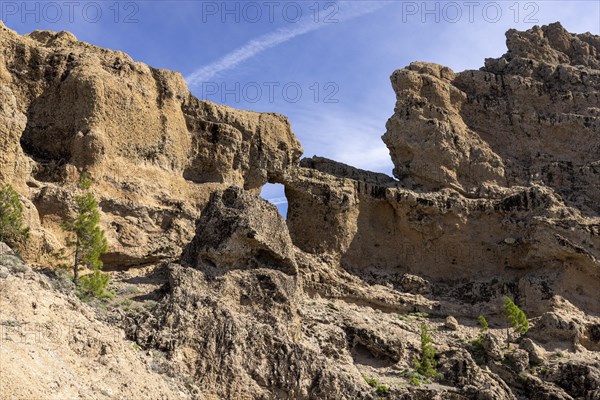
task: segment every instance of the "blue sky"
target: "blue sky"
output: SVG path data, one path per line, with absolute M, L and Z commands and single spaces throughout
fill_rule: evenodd
M 389 82 L 390 73 L 415 61 L 429 61 L 449 66 L 456 71 L 480 68 L 485 57 L 498 57 L 506 51 L 504 33 L 509 28 L 526 29 L 532 26 L 559 21 L 570 31 L 600 33 L 600 1 L 427 1 L 193 1 L 55 1 L 0 1 L 0 17 L 8 27 L 24 34 L 34 29 L 69 30 L 80 39 L 100 46 L 123 51 L 153 66 L 180 71 L 187 78 L 191 90 L 197 97 L 244 109 L 279 112 L 289 117 L 294 131 L 302 143 L 306 156 L 321 155 L 362 168 L 391 174 L 392 165 L 386 148 L 380 138 L 385 130 L 385 122 L 393 112 L 395 97 Z M 285 201 L 281 187 L 267 187 L 262 195 L 276 202 Z M 285 204 L 279 204 L 281 212 L 285 213 Z

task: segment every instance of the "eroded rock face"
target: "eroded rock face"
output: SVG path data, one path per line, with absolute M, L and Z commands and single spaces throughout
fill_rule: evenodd
M 317 254 L 334 251 L 346 269 L 362 275 L 415 274 L 436 281 L 473 281 L 473 277 L 483 277 L 482 287 L 488 286 L 477 301 L 502 296 L 489 283 L 490 279 L 517 283 L 511 294 L 524 298 L 528 311 L 539 315 L 547 310 L 554 295 L 561 295 L 579 307 L 597 312 L 600 305 L 591 295 L 600 284 L 600 175 L 596 165 L 600 159 L 600 130 L 598 108 L 600 97 L 600 41 L 597 36 L 569 34 L 558 23 L 524 32 L 508 31 L 507 36 L 508 53 L 496 60 L 488 59 L 481 70 L 455 73 L 446 67 L 425 63 L 415 63 L 394 73 L 390 79 L 398 100 L 383 139 L 390 151 L 397 180 L 320 158 L 303 160 L 301 172 L 287 176 L 286 193 L 289 201 L 288 224 L 293 242 L 304 250 Z M 330 232 L 345 232 L 344 243 Z M 463 290 L 464 295 L 475 293 Z
M 139 398 L 158 399 L 194 399 L 183 385 L 153 370 L 151 357 L 136 350 L 132 342 L 126 339 L 124 330 L 107 324 L 97 318 L 97 310 L 79 300 L 72 291 L 65 293 L 55 289 L 62 283 L 32 269 L 28 266 L 4 244 L 0 241 L 0 321 L 2 336 L 0 355 L 2 362 L 2 372 L 0 376 L 0 397 L 30 399 L 66 398 L 96 399 L 100 396 L 127 399 Z
M 296 262 L 296 250 L 291 243 L 284 221 L 272 204 L 235 186 L 225 190 L 214 193 L 199 222 L 195 238 L 185 251 L 182 260 L 187 267 L 175 264 L 169 267 L 170 291 L 151 317 L 141 321 L 133 334 L 142 343 L 169 352 L 181 374 L 193 375 L 198 390 L 208 396 L 245 399 L 278 398 L 311 399 L 365 398 L 367 391 L 358 374 L 339 368 L 330 368 L 330 360 L 305 334 L 299 307 L 304 297 Z
M 486 281 L 481 284 L 490 286 L 489 279 L 512 281 L 516 277 L 521 280 L 513 292 L 527 298 L 528 311 L 541 314 L 554 294 L 565 295 L 569 300 L 590 310 L 599 308 L 598 302 L 589 295 L 597 288 L 600 253 L 600 236 L 598 221 L 582 217 L 576 208 L 569 207 L 549 188 L 539 185 L 509 188 L 493 187 L 493 197 L 468 198 L 450 189 L 433 192 L 417 192 L 401 187 L 401 183 L 391 180 L 386 184 L 366 180 L 337 177 L 321 171 L 301 170 L 286 183 L 286 194 L 289 200 L 288 225 L 292 239 L 303 250 L 317 254 L 334 251 L 340 259 L 342 266 L 362 276 L 371 273 L 383 276 L 393 273 L 420 275 L 436 281 L 442 280 L 456 282 L 481 277 Z M 502 294 L 489 287 L 476 301 L 501 299 Z M 348 235 L 343 243 L 330 232 L 343 232 Z M 462 290 L 462 295 L 474 292 Z
M 456 74 L 447 68 L 433 64 L 415 63 L 392 74 L 392 83 L 397 96 L 396 112 L 387 125 L 387 131 L 383 138 L 390 150 L 395 166 L 395 175 L 404 183 L 414 188 L 432 189 L 450 187 L 467 194 L 486 184 L 502 186 L 523 186 L 534 182 L 541 182 L 559 193 L 569 205 L 575 206 L 587 215 L 598 215 L 600 172 L 598 162 L 600 155 L 600 108 L 600 71 L 599 67 L 600 41 L 597 36 L 586 34 L 577 35 L 569 33 L 557 23 L 523 32 L 507 31 L 507 53 L 499 59 L 488 59 L 480 71 L 466 71 Z
M 180 73 L 156 69 L 135 61 L 122 52 L 105 50 L 79 41 L 71 34 L 63 32 L 36 31 L 22 37 L 2 25 L 0 29 L 0 151 L 0 182 L 10 182 L 39 209 L 49 210 L 53 202 L 43 192 L 49 190 L 64 198 L 73 191 L 82 169 L 88 170 L 94 182 L 94 190 L 100 201 L 103 226 L 106 230 L 111 251 L 104 259 L 108 267 L 123 267 L 179 257 L 182 247 L 193 237 L 194 222 L 213 190 L 234 184 L 256 193 L 268 181 L 281 180 L 286 170 L 297 162 L 302 150 L 285 117 L 276 114 L 241 111 L 199 100 L 191 96 Z M 73 210 L 68 208 L 40 216 L 41 224 L 26 255 L 34 261 L 64 242 L 59 224 Z M 30 217 L 37 220 L 39 212 Z
M 279 270 L 289 275 L 297 275 L 297 269 L 293 246 L 284 221 L 274 205 L 237 187 L 231 187 L 223 191 L 215 192 L 198 223 L 195 237 L 185 250 L 182 257 L 183 262 L 196 268 L 200 268 L 207 272 L 212 268 L 222 273 L 223 269 L 268 268 Z
M 12 182 L 20 191 L 33 237 L 27 255 L 32 258 L 62 247 L 61 221 L 74 211 L 74 188 L 83 168 L 91 172 L 109 242 L 108 267 L 122 267 L 177 259 L 163 266 L 169 279 L 155 295 L 157 302 L 150 311 L 118 316 L 131 337 L 147 350 L 160 350 L 171 370 L 197 398 L 276 399 L 374 399 L 386 394 L 396 399 L 544 399 L 595 398 L 598 394 L 598 340 L 600 233 L 598 177 L 598 36 L 572 35 L 556 24 L 524 32 L 508 31 L 508 54 L 497 60 L 487 60 L 483 70 L 458 73 L 434 64 L 414 63 L 391 76 L 398 103 L 384 138 L 395 165 L 394 178 L 317 157 L 297 162 L 302 150 L 284 116 L 241 111 L 193 99 L 179 74 L 153 69 L 122 54 L 81 43 L 68 33 L 37 32 L 21 37 L 0 25 L 0 182 Z M 415 358 L 421 355 L 421 324 L 430 326 L 443 384 L 414 385 Z M 504 294 L 513 297 L 531 318 L 532 328 L 518 345 L 506 343 L 501 305 Z M 256 196 L 266 181 L 284 183 L 289 203 L 287 222 L 282 219 L 274 206 Z M 23 286 L 11 278 L 16 274 L 37 274 L 13 253 L 0 246 L 0 279 Z M 480 331 L 475 319 L 481 314 L 490 317 L 489 332 Z M 71 345 L 84 350 L 87 342 L 78 337 Z

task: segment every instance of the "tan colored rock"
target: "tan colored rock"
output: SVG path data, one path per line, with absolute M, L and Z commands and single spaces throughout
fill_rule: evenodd
M 327 344 L 323 343 L 324 352 L 311 338 L 307 338 L 298 308 L 302 300 L 298 277 L 285 274 L 285 263 L 280 267 L 272 264 L 232 267 L 225 264 L 215 266 L 221 268 L 222 274 L 214 278 L 214 267 L 201 262 L 192 268 L 175 265 L 170 266 L 170 292 L 155 311 L 155 316 L 142 321 L 134 333 L 141 343 L 169 352 L 177 373 L 194 377 L 200 390 L 207 396 L 247 399 L 279 397 L 302 399 L 317 398 L 331 399 L 346 398 L 360 398 L 366 395 L 366 385 L 359 374 L 348 365 L 343 368 L 332 368 L 330 357 L 337 357 L 337 346 L 326 352 Z M 320 334 L 330 338 L 323 330 Z M 222 259 L 214 259 L 218 264 Z M 340 337 L 330 337 L 339 341 Z
M 433 189 L 447 187 L 468 191 L 472 190 L 487 182 L 496 182 L 504 180 L 504 166 L 502 160 L 462 119 L 460 114 L 463 104 L 467 102 L 467 95 L 452 84 L 456 76 L 449 68 L 427 63 L 413 63 L 406 69 L 396 71 L 391 78 L 393 87 L 397 94 L 396 114 L 387 122 L 387 131 L 383 138 L 390 151 L 395 166 L 394 175 L 405 184 L 417 188 Z
M 291 174 L 285 183 L 289 202 L 288 225 L 294 244 L 314 254 L 334 251 L 342 266 L 362 276 L 410 273 L 434 282 L 474 278 L 509 280 L 518 275 L 520 295 L 528 312 L 538 316 L 549 309 L 552 296 L 561 295 L 581 309 L 598 312 L 600 304 L 592 295 L 600 284 L 600 214 L 600 170 L 596 165 L 600 157 L 598 98 L 600 92 L 599 41 L 597 36 L 569 34 L 558 23 L 524 32 L 508 31 L 507 37 L 508 54 L 497 60 L 487 60 L 482 70 L 457 73 L 436 64 L 416 63 L 394 73 L 391 79 L 397 98 L 395 113 L 390 119 L 383 139 L 390 150 L 398 181 L 320 158 L 303 160 L 301 174 Z M 344 242 L 331 232 L 344 233 Z
M 504 355 L 504 351 L 503 342 L 495 335 L 491 333 L 485 333 L 482 338 L 482 342 L 483 348 L 487 356 L 489 356 L 492 360 L 497 361 L 501 361 Z
M 590 322 L 585 325 L 583 336 L 581 337 L 580 342 L 582 346 L 591 351 L 600 351 L 600 321 L 593 321 L 595 322 Z
M 548 309 L 553 294 L 563 294 L 576 305 L 589 310 L 597 309 L 599 303 L 586 293 L 593 293 L 598 284 L 597 270 L 600 258 L 600 234 L 594 220 L 583 218 L 576 209 L 566 206 L 551 189 L 537 184 L 529 187 L 497 188 L 492 197 L 470 198 L 450 189 L 423 193 L 410 190 L 390 178 L 386 181 L 378 177 L 370 177 L 369 173 L 343 166 L 333 167 L 333 162 L 311 164 L 322 170 L 299 169 L 296 174 L 290 174 L 285 184 L 288 201 L 287 223 L 293 243 L 305 251 L 318 254 L 328 251 L 338 256 L 342 266 L 362 276 L 372 274 L 385 276 L 393 273 L 418 275 L 432 281 L 481 278 L 488 281 L 489 276 L 511 280 L 517 270 L 527 272 L 520 289 L 527 298 L 527 310 L 539 314 Z M 506 243 L 506 237 L 515 239 L 514 243 Z M 336 176 L 324 171 L 333 171 Z
M 407 292 L 415 294 L 420 294 L 429 293 L 431 290 L 431 286 L 429 282 L 423 278 L 419 276 L 408 274 L 403 274 L 400 281 L 400 286 L 401 290 Z
M 532 363 L 540 365 L 540 364 L 544 364 L 547 360 L 546 352 L 542 347 L 538 345 L 532 340 L 528 338 L 524 338 L 520 340 L 519 346 L 529 354 L 529 359 Z
M 450 187 L 464 193 L 470 193 L 485 184 L 504 186 L 527 185 L 534 181 L 543 183 L 558 192 L 566 201 L 586 214 L 598 213 L 600 172 L 597 166 L 600 155 L 600 140 L 597 133 L 600 128 L 600 114 L 596 104 L 600 89 L 599 37 L 588 34 L 577 35 L 569 33 L 557 23 L 523 32 L 507 31 L 507 45 L 509 52 L 499 59 L 486 59 L 486 66 L 479 71 L 466 71 L 456 74 L 447 68 L 432 64 L 414 63 L 392 75 L 392 84 L 397 94 L 396 112 L 388 122 L 387 131 L 383 138 L 390 150 L 395 166 L 395 175 L 408 187 L 431 189 Z
M 574 398 L 587 398 L 596 399 L 600 394 L 600 370 L 596 365 L 575 361 L 560 363 L 549 371 L 548 380 L 562 388 L 567 393 Z
M 454 331 L 458 330 L 460 326 L 458 322 L 455 317 L 451 316 L 447 316 L 449 317 L 446 317 L 445 324 L 444 326 L 448 329 Z
M 36 31 L 22 37 L 3 26 L 0 30 L 0 166 L 0 182 L 10 182 L 38 208 L 50 209 L 42 193 L 49 189 L 59 197 L 68 197 L 73 190 L 83 168 L 90 172 L 102 212 L 102 223 L 109 240 L 110 253 L 103 258 L 108 267 L 119 268 L 176 258 L 185 244 L 193 237 L 194 221 L 213 190 L 234 184 L 257 193 L 266 181 L 280 181 L 288 168 L 296 163 L 302 150 L 285 117 L 276 114 L 241 111 L 198 100 L 191 95 L 181 75 L 170 71 L 155 69 L 134 61 L 124 53 L 102 49 L 79 41 L 68 32 Z M 29 260 L 47 260 L 46 253 L 62 246 L 63 235 L 58 224 L 72 212 L 72 207 L 59 210 L 52 214 L 45 213 L 33 234 L 39 242 L 25 253 Z
M 562 342 L 571 345 L 576 345 L 583 334 L 583 327 L 580 321 L 564 313 L 558 312 L 548 312 L 543 314 L 528 333 L 529 336 L 542 343 L 558 343 Z
M 195 237 L 182 254 L 182 262 L 197 268 L 202 268 L 207 274 L 213 267 L 220 274 L 230 269 L 268 268 L 278 270 L 290 275 L 297 275 L 297 269 L 293 246 L 283 219 L 274 205 L 237 187 L 231 187 L 223 191 L 216 192 L 211 196 L 211 200 L 199 219 Z
M 303 250 L 312 253 L 343 253 L 350 247 L 357 230 L 357 222 L 359 210 L 357 206 L 358 201 L 353 181 L 328 175 L 315 170 L 298 168 L 286 178 L 285 192 L 288 203 L 287 224 L 294 244 Z
M 527 351 L 523 349 L 514 349 L 507 352 L 506 355 L 506 359 L 510 366 L 515 372 L 520 373 L 526 370 L 529 366 L 529 355 Z
M 0 350 L 2 369 L 0 376 L 0 399 L 58 399 L 75 398 L 92 400 L 110 395 L 114 398 L 191 399 L 191 395 L 183 385 L 153 371 L 150 362 L 126 338 L 123 329 L 109 325 L 97 318 L 94 308 L 81 302 L 73 294 L 67 295 L 53 289 L 54 282 L 27 267 L 19 272 L 15 269 L 15 258 L 7 253 L 0 255 L 0 270 L 8 265 L 11 272 L 0 281 L 0 320 L 2 335 Z
M 414 63 L 391 76 L 398 103 L 384 136 L 395 166 L 396 179 L 315 156 L 298 164 L 301 148 L 284 116 L 241 111 L 193 99 L 179 74 L 150 68 L 120 53 L 81 43 L 72 34 L 40 31 L 22 37 L 0 25 L 0 182 L 13 182 L 23 197 L 33 237 L 25 256 L 40 259 L 65 242 L 59 223 L 73 213 L 76 183 L 83 168 L 90 170 L 111 248 L 104 260 L 110 269 L 176 260 L 128 282 L 158 280 L 154 291 L 134 296 L 157 301 L 151 308 L 130 315 L 117 308 L 103 315 L 109 323 L 119 323 L 145 349 L 142 355 L 160 351 L 173 378 L 181 379 L 196 398 L 370 399 L 379 395 L 363 378 L 370 375 L 390 388 L 390 399 L 439 399 L 596 398 L 598 385 L 596 342 L 600 248 L 598 173 L 598 37 L 587 34 L 574 36 L 555 24 L 507 34 L 509 53 L 497 60 L 487 60 L 483 70 L 457 73 L 436 64 Z M 83 397 L 90 390 L 118 398 L 177 396 L 149 368 L 117 344 L 91 338 L 89 328 L 104 334 L 107 326 L 73 296 L 67 306 L 51 287 L 69 293 L 73 288 L 30 270 L 17 256 L 8 251 L 0 256 L 0 282 L 11 303 L 0 308 L 0 323 L 23 313 L 60 320 L 71 305 L 86 325 L 69 336 L 57 359 L 39 358 L 34 367 L 45 375 L 41 385 L 29 385 L 31 370 L 18 363 L 9 369 L 7 384 L 30 390 L 21 397 Z M 521 348 L 513 350 L 513 369 L 503 364 L 505 321 L 500 315 L 503 294 L 515 298 L 531 319 L 532 327 Z M 445 382 L 411 386 L 409 378 L 420 349 L 420 325 L 429 325 Z M 285 222 L 274 207 L 256 196 L 266 181 L 284 183 L 289 203 L 288 218 Z M 64 389 L 65 371 L 79 371 L 81 364 L 104 373 L 106 388 L 84 382 L 77 392 Z M 538 340 L 546 347 L 568 349 L 561 357 L 547 357 L 547 370 L 524 370 L 538 356 Z M 474 320 L 481 313 L 490 317 L 490 330 L 483 335 L 483 351 L 468 343 L 481 334 Z M 114 354 L 123 354 L 124 372 L 115 364 Z M 129 385 L 132 369 L 142 382 Z M 29 356 L 13 346 L 10 352 Z

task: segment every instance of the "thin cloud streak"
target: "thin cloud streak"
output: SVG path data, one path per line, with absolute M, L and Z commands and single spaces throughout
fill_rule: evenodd
M 283 197 L 276 197 L 274 198 L 267 198 L 268 201 L 277 206 L 280 205 L 287 204 L 288 202 L 287 198 Z
M 201 67 L 185 78 L 189 86 L 193 86 L 209 80 L 213 78 L 218 74 L 224 71 L 232 69 L 236 67 L 243 62 L 256 56 L 266 50 L 288 41 L 296 37 L 319 29 L 332 24 L 324 22 L 315 22 L 312 16 L 307 16 L 303 18 L 293 27 L 281 28 L 272 33 L 266 34 L 250 41 L 241 47 L 227 54 L 220 59 L 214 62 Z M 383 1 L 377 1 L 373 2 L 353 2 L 344 3 L 344 8 L 340 7 L 340 16 L 336 16 L 339 22 L 345 21 L 377 11 L 390 3 Z

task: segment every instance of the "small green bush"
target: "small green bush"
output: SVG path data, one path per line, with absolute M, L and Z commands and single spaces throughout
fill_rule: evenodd
M 487 319 L 482 315 L 481 314 L 478 318 L 478 321 L 481 326 L 480 331 L 480 333 L 484 333 L 485 332 L 489 329 L 489 325 Z
M 379 384 L 377 379 L 373 378 L 370 378 L 366 376 L 363 376 L 363 377 L 368 385 L 374 388 Z
M 385 397 L 389 394 L 390 388 L 389 386 L 384 384 L 380 384 L 375 388 L 376 390 L 376 394 L 380 396 Z
M 478 352 L 483 350 L 483 334 L 489 329 L 489 325 L 485 317 L 481 315 L 477 318 L 480 325 L 481 325 L 479 333 L 477 337 L 471 340 L 471 346 L 472 344 L 474 350 Z
M 437 373 L 436 368 L 437 364 L 435 360 L 436 352 L 435 348 L 433 346 L 432 341 L 427 324 L 423 323 L 421 326 L 421 359 L 415 357 L 414 362 L 416 370 L 418 373 L 426 378 L 431 378 L 435 377 Z
M 153 300 L 146 300 L 143 305 L 144 308 L 149 311 L 151 310 L 158 304 L 157 301 Z
M 410 383 L 414 386 L 421 386 L 422 384 L 426 384 L 431 383 L 431 380 L 423 376 L 419 373 L 417 371 L 413 371 L 408 375 Z
M 371 387 L 375 389 L 375 391 L 378 396 L 385 397 L 389 394 L 390 388 L 389 386 L 384 384 L 380 384 L 378 380 L 374 378 L 370 378 L 366 376 L 363 376 L 367 384 Z
M 481 336 L 478 336 L 478 337 L 472 340 L 471 341 L 471 345 L 473 346 L 474 350 L 478 351 L 483 349 L 483 340 Z
M 29 230 L 24 226 L 23 207 L 18 194 L 10 184 L 6 184 L 4 187 L 0 188 L 0 241 L 4 242 L 8 245 L 18 250 L 22 250 L 29 236 Z
M 109 283 L 110 277 L 108 274 L 101 273 L 99 269 L 95 269 L 93 273 L 88 275 L 82 276 L 79 280 L 78 291 L 81 298 L 86 299 L 93 297 L 100 299 L 111 299 L 114 297 L 114 293 L 106 290 Z
M 527 332 L 529 328 L 529 324 L 527 318 L 525 314 L 508 296 L 504 296 L 504 315 L 506 316 L 509 323 L 513 328 L 516 333 L 523 334 Z M 507 327 L 507 347 L 510 343 L 509 327 Z

